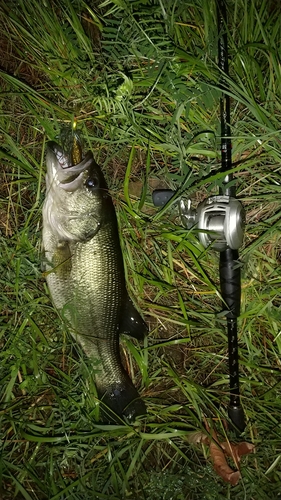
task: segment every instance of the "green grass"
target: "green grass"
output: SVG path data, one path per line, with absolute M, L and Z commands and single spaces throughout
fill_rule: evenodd
M 0 188 L 0 284 L 1 323 L 0 334 L 0 426 L 1 442 L 0 485 L 2 499 L 91 499 L 202 500 L 233 499 L 262 500 L 279 498 L 281 489 L 280 455 L 281 376 L 281 226 L 280 54 L 281 32 L 279 4 L 266 0 L 228 0 L 230 69 L 229 86 L 233 143 L 233 172 L 237 181 L 237 192 L 247 211 L 247 224 L 242 255 L 242 307 L 239 322 L 241 396 L 248 424 L 243 439 L 256 445 L 255 453 L 242 459 L 240 484 L 231 488 L 214 473 L 207 446 L 189 444 L 193 431 L 204 430 L 206 419 L 222 438 L 234 439 L 230 431 L 224 430 L 228 399 L 227 339 L 220 301 L 217 254 L 200 246 L 196 229 L 188 231 L 181 226 L 176 203 L 159 210 L 152 206 L 151 186 L 160 182 L 191 198 L 195 206 L 207 196 L 217 192 L 223 178 L 220 169 L 219 71 L 217 65 L 216 7 L 214 1 L 108 0 L 102 3 L 81 1 L 43 2 L 40 10 L 36 1 L 21 1 L 0 6 L 1 71 L 0 136 L 1 183 Z M 88 360 L 70 338 L 52 305 L 40 264 L 41 214 L 45 191 L 45 143 L 76 118 L 86 141 L 106 174 L 116 204 L 129 289 L 150 326 L 150 334 L 142 346 L 127 338 L 122 343 L 124 361 L 148 406 L 148 417 L 136 425 L 105 426 L 97 423 L 95 389 Z

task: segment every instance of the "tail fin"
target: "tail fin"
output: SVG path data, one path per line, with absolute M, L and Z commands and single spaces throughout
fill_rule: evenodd
M 128 378 L 127 380 L 117 383 L 106 388 L 106 390 L 101 397 L 101 421 L 109 423 L 121 423 L 120 420 L 125 419 L 132 423 L 134 422 L 137 417 L 142 416 L 146 414 L 146 407 L 143 401 L 140 397 L 136 389 Z

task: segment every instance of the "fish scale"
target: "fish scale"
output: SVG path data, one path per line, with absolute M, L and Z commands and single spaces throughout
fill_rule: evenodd
M 103 419 L 115 420 L 113 414 L 133 420 L 137 416 L 145 414 L 146 410 L 145 406 L 121 362 L 119 344 L 119 333 L 125 333 L 140 338 L 146 333 L 147 327 L 128 296 L 125 282 L 123 261 L 114 206 L 100 168 L 89 152 L 80 164 L 65 168 L 66 160 L 58 162 L 63 152 L 57 143 L 51 143 L 47 155 L 47 184 L 48 188 L 43 209 L 43 243 L 48 286 L 54 303 L 67 324 L 72 335 L 81 345 L 92 363 L 96 387 L 104 407 L 111 409 L 111 416 Z

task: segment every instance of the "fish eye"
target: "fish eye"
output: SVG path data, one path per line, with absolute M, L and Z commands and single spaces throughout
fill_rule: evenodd
M 86 188 L 90 190 L 90 191 L 98 188 L 99 186 L 99 181 L 97 177 L 88 177 L 90 178 L 86 179 L 85 184 Z

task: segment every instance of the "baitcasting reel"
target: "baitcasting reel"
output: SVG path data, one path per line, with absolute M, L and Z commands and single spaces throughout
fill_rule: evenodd
M 202 245 L 206 248 L 211 245 L 213 249 L 221 252 L 229 248 L 236 250 L 242 246 L 245 226 L 245 211 L 240 201 L 232 196 L 220 194 L 208 198 L 198 205 L 197 210 L 192 208 L 190 199 L 181 198 L 179 202 L 179 210 L 182 223 L 188 230 L 195 226 L 199 229 L 199 239 Z M 154 191 L 152 195 L 154 206 L 163 206 L 174 196 L 175 192 L 169 189 L 160 189 Z
M 236 250 L 242 246 L 245 222 L 245 211 L 240 201 L 233 197 L 226 195 L 216 195 L 208 198 L 198 205 L 197 211 L 191 207 L 191 200 L 187 200 L 181 199 L 179 204 L 181 219 L 184 226 L 188 229 L 196 225 L 199 230 L 199 239 L 202 245 L 206 248 L 211 245 L 216 250 L 221 252 L 229 248 Z

